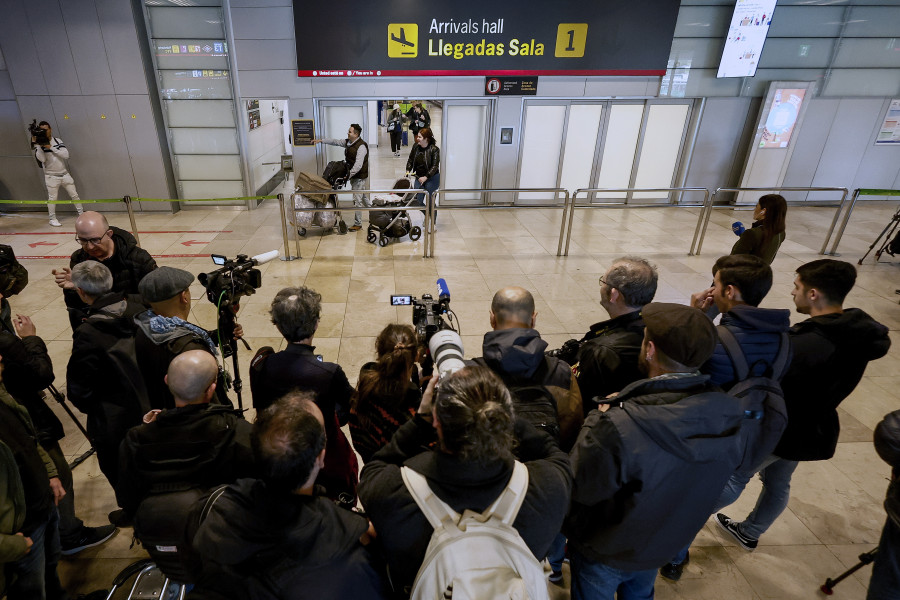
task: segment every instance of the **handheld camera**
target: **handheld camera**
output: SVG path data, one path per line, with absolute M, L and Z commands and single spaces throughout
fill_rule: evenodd
M 413 306 L 412 323 L 416 331 L 418 343 L 429 350 L 422 364 L 424 375 L 430 375 L 434 366 L 442 377 L 463 367 L 463 347 L 459 332 L 459 326 L 454 313 L 450 308 L 450 293 L 446 281 L 442 278 L 437 280 L 438 297 L 436 301 L 431 294 L 423 294 L 420 299 L 410 295 L 391 295 L 391 306 Z
M 46 130 L 37 125 L 37 120 L 33 119 L 32 123 L 28 127 L 30 133 L 35 139 L 33 144 L 40 146 L 48 145 L 50 141 L 48 134 Z

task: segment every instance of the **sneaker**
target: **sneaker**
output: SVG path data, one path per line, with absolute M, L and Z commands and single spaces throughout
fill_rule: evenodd
M 549 582 L 558 585 L 563 585 L 563 575 L 562 571 L 551 571 L 551 572 L 548 578 Z
M 124 509 L 118 509 L 109 513 L 108 516 L 110 523 L 118 527 L 133 527 L 133 520 L 131 516 L 127 514 Z
M 111 524 L 99 527 L 83 527 L 80 536 L 70 544 L 64 543 L 62 545 L 61 555 L 67 556 L 75 554 L 85 549 L 99 545 L 110 539 L 118 530 L 115 525 Z
M 752 551 L 756 549 L 758 544 L 758 539 L 752 538 L 745 535 L 741 532 L 739 523 L 721 513 L 716 514 L 716 521 L 721 528 L 732 536 L 741 547 L 748 551 Z
M 61 224 L 58 219 L 54 217 L 55 218 L 50 218 L 49 222 L 50 226 L 57 227 L 61 227 Z
M 690 555 L 688 553 L 684 561 L 680 563 L 668 563 L 659 569 L 659 574 L 662 576 L 672 581 L 679 581 L 681 578 L 684 570 L 690 561 Z
M 357 224 L 353 224 L 355 225 L 350 226 L 348 230 L 349 231 L 353 232 L 358 231 L 362 229 L 362 226 Z

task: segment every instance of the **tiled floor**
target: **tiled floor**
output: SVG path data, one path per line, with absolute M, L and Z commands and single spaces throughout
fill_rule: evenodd
M 436 277 L 447 279 L 468 356 L 479 356 L 482 335 L 488 328 L 488 309 L 493 292 L 504 285 L 517 284 L 532 290 L 538 305 L 537 328 L 554 347 L 606 316 L 597 303 L 598 278 L 614 258 L 627 253 L 644 255 L 659 265 L 660 283 L 657 300 L 679 302 L 709 284 L 713 259 L 728 252 L 734 240 L 730 222 L 750 219 L 749 213 L 715 210 L 701 256 L 687 256 L 697 215 L 694 209 L 578 211 L 569 257 L 555 257 L 560 215 L 556 211 L 448 212 L 440 217 L 434 259 L 422 259 L 422 240 L 380 247 L 366 242 L 362 232 L 343 236 L 313 231 L 300 243 L 302 260 L 263 264 L 263 288 L 242 302 L 239 318 L 254 350 L 264 345 L 283 345 L 267 314 L 268 301 L 284 286 L 304 284 L 323 294 L 323 315 L 315 345 L 327 360 L 340 362 L 353 382 L 361 365 L 374 356 L 374 336 L 389 321 L 410 322 L 410 310 L 387 305 L 390 293 L 434 293 Z M 698 536 L 686 574 L 678 585 L 659 578 L 656 591 L 660 599 L 796 599 L 816 597 L 818 586 L 856 562 L 856 556 L 876 546 L 884 517 L 882 505 L 889 469 L 877 457 L 871 443 L 872 429 L 884 414 L 900 406 L 900 347 L 897 343 L 886 358 L 871 364 L 861 385 L 841 406 L 842 433 L 836 456 L 831 461 L 802 464 L 796 473 L 789 508 L 750 554 L 736 546 L 709 523 Z M 253 212 L 231 209 L 185 210 L 177 214 L 138 214 L 142 244 L 154 254 L 260 253 L 280 246 L 281 229 L 276 204 L 270 200 Z M 32 283 L 12 301 L 14 312 L 33 315 L 39 335 L 49 343 L 59 387 L 63 388 L 71 338 L 60 290 L 54 285 L 50 270 L 68 264 L 65 259 L 24 259 Z M 820 208 L 790 208 L 787 239 L 775 261 L 775 285 L 762 306 L 792 308 L 790 292 L 795 267 L 816 258 L 833 211 Z M 61 577 L 72 592 L 80 593 L 108 585 L 117 571 L 143 554 L 139 547 L 131 548 L 130 530 L 125 530 L 107 544 L 62 561 Z M 860 307 L 891 328 L 895 341 L 900 319 L 895 290 L 900 288 L 900 261 L 885 256 L 877 265 L 869 256 L 846 305 Z M 28 213 L 0 217 L 0 242 L 11 244 L 19 256 L 64 256 L 75 250 L 72 216 L 62 218 L 64 235 L 49 230 L 43 215 Z M 115 505 L 113 494 L 92 458 L 75 470 L 78 514 L 90 525 L 101 525 Z M 844 258 L 855 263 L 897 208 L 892 204 L 868 204 L 857 209 L 840 248 Z M 867 567 L 837 586 L 835 598 L 863 599 L 870 571 Z M 214 309 L 195 282 L 193 320 L 207 327 L 214 327 Z M 196 273 L 213 270 L 208 258 L 157 258 L 159 264 L 184 268 Z M 89 447 L 66 416 L 60 414 L 68 433 L 62 448 L 72 457 Z M 753 506 L 758 480 L 726 514 L 741 517 Z M 246 383 L 246 368 L 252 353 L 240 350 L 241 370 Z M 128 228 L 126 215 L 113 213 L 111 223 Z M 551 585 L 554 598 L 568 598 L 568 592 Z M 387 149 L 378 161 L 396 161 Z M 192 230 L 218 230 L 222 233 L 194 234 Z M 191 240 L 206 242 L 186 247 L 180 243 Z M 39 241 L 58 245 L 30 247 Z

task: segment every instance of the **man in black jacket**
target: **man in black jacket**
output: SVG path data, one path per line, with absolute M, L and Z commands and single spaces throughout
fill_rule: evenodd
M 839 422 L 836 408 L 853 390 L 860 381 L 869 362 L 885 355 L 890 347 L 888 329 L 859 309 L 843 309 L 843 302 L 856 281 L 856 268 L 849 263 L 831 259 L 820 259 L 803 265 L 797 269 L 792 295 L 797 311 L 811 316 L 790 329 L 793 354 L 791 365 L 781 383 L 788 414 L 787 428 L 774 452 L 763 464 L 760 471 L 763 487 L 754 509 L 742 523 L 719 513 L 716 522 L 749 552 L 755 549 L 761 536 L 787 507 L 791 477 L 799 461 L 826 460 L 833 456 L 839 435 Z M 736 474 L 728 483 L 736 499 L 750 478 Z
M 287 348 L 275 354 L 269 347 L 260 349 L 250 364 L 250 381 L 254 407 L 259 414 L 276 400 L 293 390 L 309 391 L 314 394 L 315 401 L 324 416 L 327 439 L 327 457 L 318 481 L 326 490 L 328 496 L 337 499 L 343 492 L 355 499 L 358 476 L 358 464 L 355 454 L 341 428 L 349 421 L 350 402 L 354 391 L 340 365 L 323 361 L 311 344 L 319 323 L 321 311 L 321 295 L 307 287 L 283 288 L 273 299 L 270 310 L 272 321 L 287 341 Z
M 145 415 L 143 424 L 128 431 L 120 451 L 119 476 L 116 494 L 119 505 L 132 516 L 142 501 L 152 494 L 215 486 L 255 475 L 250 440 L 251 425 L 236 411 L 229 407 L 209 404 L 215 393 L 218 366 L 212 355 L 202 350 L 191 350 L 178 355 L 170 363 L 165 381 L 174 398 L 175 408 L 162 411 L 155 410 Z
M 85 311 L 87 306 L 76 293 L 71 278 L 71 268 L 80 263 L 90 260 L 98 261 L 105 265 L 112 273 L 113 283 L 112 291 L 135 296 L 139 295 L 138 285 L 141 279 L 148 273 L 157 268 L 156 263 L 147 251 L 139 247 L 133 235 L 125 230 L 109 225 L 106 217 L 96 211 L 85 211 L 75 222 L 76 238 L 82 248 L 72 254 L 69 267 L 53 270 L 56 283 L 64 292 L 65 303 L 69 310 L 69 319 L 74 331 L 87 315 Z M 133 301 L 140 300 L 136 296 Z
M 189 322 L 192 301 L 189 288 L 195 276 L 186 270 L 165 266 L 148 274 L 139 284 L 139 291 L 144 300 L 150 304 L 151 308 L 137 315 L 134 320 L 137 325 L 135 337 L 135 351 L 152 409 L 174 408 L 174 398 L 165 383 L 165 377 L 172 359 L 180 353 L 196 349 L 205 350 L 215 357 L 219 356 L 217 330 L 206 330 Z M 224 370 L 220 365 L 216 391 L 216 402 L 229 407 L 233 406 L 227 394 L 228 386 Z M 236 322 L 233 335 L 239 339 L 243 334 L 242 327 Z
M 872 570 L 872 575 L 868 589 L 867 600 L 895 600 L 900 597 L 900 409 L 886 415 L 875 428 L 874 439 L 875 448 L 879 455 L 891 468 L 891 476 L 884 505 L 887 514 L 887 518 L 883 529 Z
M 262 600 L 302 597 L 330 600 L 347 599 L 373 600 L 386 597 L 384 582 L 364 544 L 370 542 L 369 525 L 365 518 L 354 512 L 340 508 L 323 496 L 315 482 L 326 460 L 324 417 L 308 393 L 296 393 L 283 398 L 258 415 L 252 431 L 252 448 L 261 479 L 242 479 L 230 486 L 213 502 L 193 539 L 193 547 L 204 557 L 206 577 L 197 585 L 201 595 L 208 589 L 228 598 L 254 598 Z
M 637 257 L 622 257 L 614 261 L 604 276 L 599 278 L 600 288 L 600 304 L 606 311 L 611 319 L 592 325 L 581 341 L 575 358 L 568 358 L 564 351 L 559 357 L 573 364 L 583 401 L 585 416 L 597 406 L 597 401 L 643 377 L 638 367 L 638 355 L 643 338 L 644 323 L 641 318 L 641 309 L 653 300 L 657 289 L 658 275 L 655 266 L 645 259 Z M 571 348 L 578 346 L 579 341 L 571 340 L 566 345 Z
M 573 600 L 613 600 L 617 589 L 627 597 L 651 598 L 657 569 L 693 538 L 706 521 L 722 488 L 741 460 L 740 426 L 744 416 L 740 401 L 719 391 L 697 369 L 711 356 L 716 344 L 716 330 L 708 318 L 697 309 L 677 304 L 651 303 L 642 309 L 645 333 L 640 356 L 641 366 L 648 377 L 626 387 L 614 399 L 589 414 L 570 456 L 575 476 L 572 504 L 563 531 L 569 535 Z
M 114 489 L 117 483 L 119 447 L 128 429 L 139 424 L 142 416 L 149 408 L 147 392 L 134 355 L 135 315 L 144 308 L 127 300 L 123 293 L 113 291 L 113 277 L 106 265 L 96 261 L 86 261 L 75 266 L 71 275 L 75 292 L 92 313 L 74 332 L 72 353 L 68 363 L 66 380 L 68 396 L 72 403 L 87 416 L 87 432 L 98 458 L 99 467 Z

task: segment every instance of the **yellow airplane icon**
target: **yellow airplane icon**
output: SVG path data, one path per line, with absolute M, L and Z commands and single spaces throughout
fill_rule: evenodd
M 388 24 L 388 56 L 391 58 L 405 58 L 417 56 L 418 29 L 418 24 L 407 23 L 403 24 Z

